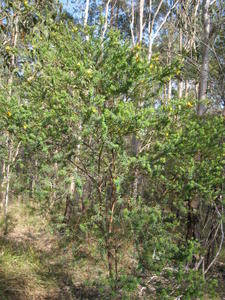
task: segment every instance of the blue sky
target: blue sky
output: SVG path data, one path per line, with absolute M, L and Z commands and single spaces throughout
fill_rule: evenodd
M 68 11 L 70 14 L 74 15 L 74 12 L 76 14 L 75 15 L 81 17 L 84 12 L 85 8 L 85 0 L 59 0 L 63 5 L 64 9 Z M 103 2 L 101 0 L 97 0 L 96 3 L 98 5 Z M 75 12 L 74 11 L 76 7 L 76 11 Z M 91 4 L 91 1 L 90 2 Z
M 72 5 L 71 0 L 60 0 L 60 1 L 63 5 L 65 9 L 66 10 L 71 13 L 73 12 L 73 8 Z M 73 2 L 78 2 L 76 0 Z
M 70 13 L 73 17 L 79 19 L 80 21 L 83 17 L 85 6 L 85 1 L 79 0 L 59 0 L 63 5 L 64 9 Z

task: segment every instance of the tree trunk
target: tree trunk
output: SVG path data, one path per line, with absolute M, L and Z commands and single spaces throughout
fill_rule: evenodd
M 133 190 L 133 199 L 136 200 L 138 195 L 138 171 L 136 166 L 135 165 L 134 173 Z M 132 137 L 132 150 L 133 154 L 137 159 L 138 153 L 138 146 L 139 146 L 137 138 L 135 134 Z
M 207 94 L 207 89 L 209 73 L 209 53 L 210 39 L 209 41 L 210 33 L 210 16 L 209 12 L 210 0 L 203 0 L 203 4 L 202 2 L 203 8 L 203 35 L 202 56 L 202 63 L 200 72 L 199 87 L 199 92 L 198 99 L 199 101 L 197 107 L 197 113 L 200 117 L 201 116 L 203 115 L 205 111 L 205 107 L 203 103 L 202 103 L 205 98 L 206 100 Z
M 10 179 L 10 167 L 9 162 L 6 168 L 5 181 L 5 189 L 3 201 L 4 218 L 4 234 L 7 234 L 8 230 L 8 207 L 9 195 Z
M 1 183 L 1 200 L 3 204 L 4 194 L 4 177 L 6 169 L 6 165 L 4 160 L 3 162 L 2 169 L 2 177 L 3 179 Z
M 168 64 L 171 65 L 171 50 L 172 46 L 171 35 L 170 29 L 169 28 L 168 37 Z M 168 83 L 168 100 L 171 100 L 172 96 L 172 86 L 171 75 Z
M 131 15 L 130 27 L 132 40 L 133 48 L 135 44 L 134 29 L 134 1 L 132 0 Z
M 108 19 L 109 9 L 109 5 L 111 1 L 112 0 L 108 0 L 106 4 L 105 13 L 105 21 L 103 29 L 101 38 L 103 42 L 107 29 L 108 25 Z
M 84 19 L 84 27 L 88 26 L 87 25 L 88 18 L 89 6 L 89 0 L 86 0 L 85 14 Z
M 198 219 L 198 214 L 195 214 L 193 207 L 193 200 L 189 200 L 188 203 L 188 207 L 187 224 L 187 229 L 186 240 L 195 239 L 199 238 L 198 237 L 197 229 Z
M 70 189 L 69 193 L 66 198 L 66 205 L 64 215 L 64 222 L 67 223 L 70 221 L 73 213 L 73 199 L 75 191 L 75 183 L 73 175 L 71 178 Z
M 37 178 L 37 171 L 38 161 L 36 158 L 35 161 L 34 165 L 35 165 L 32 176 L 30 184 L 30 189 L 29 194 L 31 199 L 32 198 L 33 200 L 34 196 L 35 189 Z
M 148 62 L 152 61 L 151 60 L 152 54 L 152 43 L 153 45 L 152 36 L 152 25 L 153 27 L 152 20 L 152 0 L 149 0 L 149 14 L 148 29 L 149 37 L 148 52 Z
M 144 7 L 144 2 L 145 2 L 144 0 L 140 0 L 139 15 L 139 41 L 140 45 L 142 43 L 143 35 L 143 23 Z
M 179 53 L 182 57 L 183 40 L 183 32 L 181 26 L 179 29 Z M 183 95 L 183 83 L 181 78 L 179 78 L 178 83 L 178 98 L 181 99 Z M 182 7 L 180 4 L 180 18 L 182 15 Z
M 152 61 L 151 60 L 152 54 L 152 49 L 153 43 L 152 39 L 149 40 L 148 55 L 148 62 Z
M 188 80 L 185 80 L 185 98 L 189 97 L 188 96 L 189 90 L 189 84 Z
M 10 143 L 9 138 L 7 138 L 7 142 L 6 140 L 8 151 L 8 160 L 6 165 L 5 163 L 5 168 L 3 176 L 3 185 L 2 183 L 3 191 L 3 205 L 4 223 L 4 234 L 7 234 L 8 228 L 8 205 L 9 197 L 10 179 L 10 166 L 12 155 L 12 146 Z

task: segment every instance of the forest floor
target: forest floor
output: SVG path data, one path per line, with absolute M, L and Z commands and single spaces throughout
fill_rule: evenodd
M 61 236 L 54 233 L 46 220 L 32 208 L 28 208 L 21 204 L 14 204 L 9 207 L 9 227 L 8 234 L 4 235 L 1 228 L 0 235 L 0 300 L 48 300 L 93 299 L 101 299 L 98 289 L 90 285 L 90 282 L 97 280 L 100 275 L 105 275 L 106 269 L 105 265 L 100 261 L 96 262 L 88 252 L 88 245 L 83 254 L 81 249 L 79 249 L 79 259 L 74 258 L 73 251 L 78 251 L 71 243 L 65 242 Z
M 91 241 L 87 242 L 84 249 L 81 248 L 77 249 L 74 243 L 67 241 L 61 236 L 53 231 L 47 220 L 38 211 L 33 208 L 29 208 L 22 203 L 17 204 L 11 204 L 9 210 L 9 230 L 7 235 L 3 235 L 2 228 L 0 231 L 0 300 L 59 300 L 88 299 L 137 299 L 137 297 L 130 296 L 125 298 L 118 295 L 112 295 L 105 287 L 108 285 L 103 280 L 99 287 L 100 278 L 106 278 L 107 273 L 107 269 L 101 257 L 96 254 Z M 219 287 L 220 291 L 225 290 L 225 283 L 220 283 Z M 225 296 L 222 296 L 215 299 L 225 299 Z M 146 299 L 152 299 L 148 297 Z

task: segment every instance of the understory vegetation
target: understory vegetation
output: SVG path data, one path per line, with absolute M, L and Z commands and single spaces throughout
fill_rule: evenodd
M 0 231 L 0 299 L 20 300 L 33 299 L 223 299 L 225 294 L 224 205 L 224 106 L 223 3 L 219 1 L 197 1 L 191 4 L 187 1 L 149 1 L 100 1 L 101 5 L 94 1 L 79 2 L 85 7 L 84 22 L 79 12 L 75 17 L 64 11 L 57 1 L 8 1 L 1 1 L 0 34 L 1 87 L 0 95 L 0 188 L 2 201 Z M 198 20 L 196 12 L 201 12 L 202 18 Z M 190 19 L 183 20 L 188 11 Z M 131 15 L 125 15 L 130 8 Z

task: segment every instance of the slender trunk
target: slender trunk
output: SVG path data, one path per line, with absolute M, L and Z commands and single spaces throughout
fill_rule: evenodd
M 189 97 L 188 96 L 189 90 L 189 84 L 188 80 L 185 80 L 185 98 Z
M 136 200 L 138 195 L 138 172 L 137 168 L 134 172 L 134 176 L 133 189 L 133 199 Z
M 136 200 L 138 195 L 138 174 L 139 176 L 137 168 L 135 165 L 134 173 L 133 190 L 133 195 L 132 195 L 134 200 Z M 136 157 L 137 159 L 138 154 L 138 150 L 139 144 L 136 136 L 135 133 L 132 137 L 132 150 L 134 157 Z
M 209 73 L 209 51 L 210 39 L 209 41 L 210 33 L 210 16 L 209 12 L 210 0 L 203 0 L 203 38 L 202 59 L 202 63 L 200 72 L 199 85 L 199 93 L 198 98 L 199 102 L 197 106 L 197 113 L 199 116 L 203 115 L 205 111 L 205 107 L 203 103 L 202 103 L 205 98 L 206 100 L 207 94 L 207 89 Z
M 148 52 L 148 62 L 152 61 L 151 60 L 152 54 L 152 24 L 153 26 L 152 21 L 152 0 L 149 0 L 149 16 L 148 29 L 149 37 Z
M 2 177 L 3 179 L 1 185 L 1 200 L 3 204 L 4 194 L 4 178 L 6 169 L 6 165 L 4 160 L 3 162 L 2 169 Z
M 8 230 L 8 207 L 9 195 L 10 179 L 10 165 L 9 162 L 6 169 L 5 186 L 5 193 L 3 201 L 4 218 L 4 234 L 7 234 Z
M 85 12 L 84 19 L 84 27 L 88 26 L 87 25 L 88 20 L 89 6 L 89 0 L 86 0 Z
M 57 177 L 58 171 L 58 164 L 59 163 L 55 162 L 54 167 L 54 171 L 55 175 L 53 181 L 53 188 L 52 203 L 54 204 L 56 200 L 57 193 L 56 192 L 57 181 L 58 175 Z
M 139 15 L 139 41 L 140 45 L 142 43 L 143 35 L 143 23 L 144 7 L 144 2 L 145 2 L 144 0 L 140 0 Z
M 133 47 L 135 44 L 134 29 L 134 1 L 132 0 L 131 15 L 131 19 L 130 26 L 132 41 Z
M 206 99 L 207 95 L 208 78 L 209 74 L 209 48 L 206 46 L 204 46 L 203 53 L 202 58 L 203 56 L 203 60 L 200 74 L 199 89 L 199 93 L 198 97 L 199 101 L 197 108 L 197 114 L 200 116 L 204 114 L 205 110 L 205 106 L 202 102 L 202 100 Z
M 105 21 L 103 29 L 101 38 L 103 42 L 107 29 L 108 25 L 108 19 L 109 9 L 109 5 L 111 1 L 112 0 L 108 0 L 106 4 L 105 13 Z
M 172 46 L 171 35 L 170 29 L 169 28 L 168 37 L 168 64 L 171 65 L 171 50 Z M 171 76 L 170 76 L 168 84 L 168 100 L 171 100 L 172 94 L 172 83 Z
M 179 53 L 182 57 L 183 40 L 183 32 L 181 26 L 179 29 Z M 178 83 L 178 98 L 181 99 L 183 95 L 183 83 L 181 78 L 179 78 Z M 182 8 L 180 4 L 180 17 L 182 14 Z
M 195 86 L 195 98 L 198 99 L 199 85 L 199 83 L 196 83 Z
M 152 61 L 151 60 L 152 54 L 152 49 L 153 43 L 152 39 L 149 40 L 148 53 L 148 62 Z
M 35 164 L 34 162 L 35 167 L 34 169 L 34 173 L 31 180 L 30 192 L 30 196 L 33 200 L 34 196 L 35 189 L 37 178 L 37 171 L 38 161 L 39 160 L 35 159 Z
M 156 35 L 155 34 L 153 38 L 153 30 L 156 18 L 161 8 L 163 1 L 164 0 L 161 0 L 157 8 L 155 13 L 154 14 L 152 18 L 152 0 L 149 0 L 149 19 L 148 30 L 149 36 L 148 53 L 148 62 L 152 61 L 151 60 L 152 55 L 152 51 L 153 41 Z
M 171 76 L 168 83 L 168 100 L 171 100 L 172 94 L 172 85 Z
M 108 196 L 109 206 L 107 209 L 107 217 L 106 215 L 107 220 L 107 224 L 108 230 L 106 240 L 107 253 L 109 277 L 113 278 L 113 266 L 114 258 L 113 253 L 112 253 L 114 248 L 113 243 L 114 223 L 114 217 L 115 209 L 117 201 L 116 188 L 114 181 L 115 165 L 115 155 L 113 150 L 112 153 L 112 160 L 110 168 L 110 184 L 109 186 L 110 192 Z
M 75 183 L 74 176 L 71 177 L 70 190 L 70 194 L 73 195 L 74 195 L 75 189 Z
M 110 248 L 112 247 L 108 246 L 109 248 L 107 250 L 107 254 L 108 266 L 109 278 L 113 278 L 113 259 L 112 250 Z
M 118 249 L 119 251 L 118 246 L 116 246 L 115 249 L 115 278 L 117 282 L 118 280 Z
M 5 173 L 3 179 L 3 204 L 4 222 L 4 234 L 7 234 L 8 228 L 8 205 L 9 197 L 10 179 L 10 165 L 12 157 L 12 146 L 8 136 L 6 143 L 7 143 L 8 153 L 8 157 L 7 162 L 5 168 Z
M 71 176 L 71 180 L 69 193 L 68 194 L 66 198 L 66 205 L 64 215 L 64 222 L 67 223 L 71 220 L 73 212 L 73 201 L 75 190 L 75 183 L 74 176 Z
M 181 99 L 183 95 L 183 84 L 182 80 L 179 79 L 178 86 L 178 98 Z
M 198 238 L 197 233 L 197 227 L 196 229 L 198 222 L 198 218 L 197 214 L 195 214 L 192 205 L 193 207 L 193 202 L 194 201 L 190 200 L 188 202 L 188 207 L 187 224 L 187 229 L 186 240 L 194 239 Z
M 191 57 L 192 59 L 192 47 L 196 52 L 196 38 L 197 24 L 196 24 L 199 6 L 200 4 L 200 0 L 198 0 L 196 3 L 194 10 L 193 21 L 192 20 L 193 28 L 193 32 L 191 37 L 190 40 Z M 186 30 L 188 29 L 186 28 L 185 28 Z

